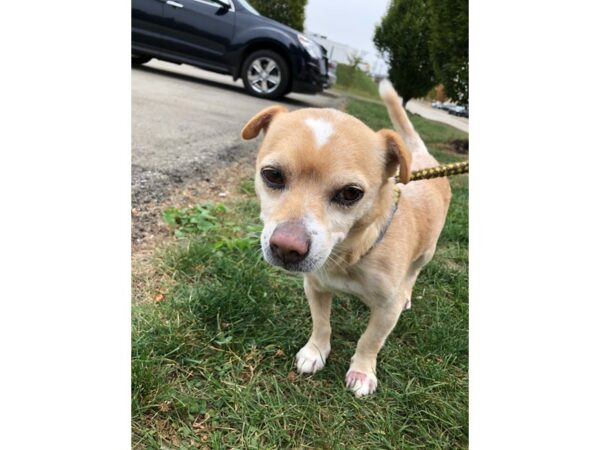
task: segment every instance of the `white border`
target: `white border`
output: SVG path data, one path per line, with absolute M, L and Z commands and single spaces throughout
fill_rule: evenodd
M 74 8 L 50 2 L 25 3 L 4 12 L 0 36 L 3 47 L 0 189 L 2 213 L 0 236 L 2 286 L 0 320 L 0 342 L 2 346 L 2 446 L 8 448 L 120 449 L 130 447 L 129 326 L 130 42 L 130 4 L 79 3 Z M 599 389 L 598 346 L 599 340 L 598 243 L 598 100 L 597 15 L 586 3 L 513 2 L 471 4 L 471 158 L 470 435 L 472 449 L 584 449 L 597 447 Z
M 0 33 L 3 51 L 0 185 L 2 214 L 0 240 L 2 290 L 0 320 L 2 406 L 0 412 L 3 432 L 0 445 L 4 448 L 121 449 L 130 448 L 130 181 L 130 3 L 79 2 L 75 5 L 52 2 L 20 2 L 17 7 L 5 6 Z
M 600 295 L 597 288 L 599 216 L 598 156 L 599 140 L 597 131 L 599 62 L 594 55 L 599 39 L 595 13 L 586 3 L 518 2 L 514 0 L 497 4 L 472 1 L 470 15 L 470 96 L 470 186 L 470 448 L 486 450 L 527 449 L 589 449 L 598 447 L 599 365 Z

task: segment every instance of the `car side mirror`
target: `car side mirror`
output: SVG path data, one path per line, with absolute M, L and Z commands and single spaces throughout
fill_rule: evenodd
M 230 9 L 231 9 L 231 0 L 210 0 L 220 5 L 225 8 Z

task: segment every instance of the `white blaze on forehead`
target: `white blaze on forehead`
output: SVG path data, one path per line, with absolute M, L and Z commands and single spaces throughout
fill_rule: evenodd
M 326 120 L 319 118 L 318 119 L 312 118 L 308 118 L 304 120 L 306 124 L 313 132 L 318 148 L 326 143 L 333 132 L 333 127 L 332 123 Z

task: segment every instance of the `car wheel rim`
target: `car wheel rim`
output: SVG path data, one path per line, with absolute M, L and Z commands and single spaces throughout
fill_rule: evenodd
M 260 94 L 267 94 L 271 93 L 277 89 L 281 82 L 281 71 L 279 66 L 273 59 L 266 57 L 261 57 L 254 60 L 250 65 L 247 72 L 247 78 L 252 90 Z

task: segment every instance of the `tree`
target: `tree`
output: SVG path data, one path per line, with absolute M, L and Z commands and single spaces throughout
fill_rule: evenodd
M 389 67 L 389 79 L 402 97 L 404 106 L 410 99 L 425 96 L 436 83 L 430 57 L 429 44 L 428 2 L 424 0 L 392 0 L 387 12 L 382 21 L 375 29 L 374 42 L 379 51 L 386 57 Z
M 468 87 L 468 0 L 428 0 L 430 4 L 429 18 L 430 26 L 430 35 L 429 44 L 431 59 L 436 76 L 444 86 L 446 94 L 452 99 L 461 103 L 468 103 L 469 98 Z
M 305 9 L 308 0 L 252 0 L 251 4 L 260 14 L 282 23 L 300 31 L 304 31 Z
M 348 65 L 354 70 L 358 69 L 360 65 L 364 63 L 364 61 L 360 53 L 356 52 L 351 52 L 348 56 Z

